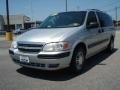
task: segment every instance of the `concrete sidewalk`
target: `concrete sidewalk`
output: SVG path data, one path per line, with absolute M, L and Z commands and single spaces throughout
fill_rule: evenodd
M 3 36 L 0 36 L 0 49 L 9 48 L 10 46 L 12 41 L 9 41 L 5 40 L 5 36 L 1 35 Z
M 4 41 L 5 40 L 5 36 L 1 35 L 3 36 L 0 36 L 0 41 Z
M 11 45 L 11 41 L 6 41 L 2 40 L 1 42 L 0 40 L 0 49 L 2 49 L 9 48 Z

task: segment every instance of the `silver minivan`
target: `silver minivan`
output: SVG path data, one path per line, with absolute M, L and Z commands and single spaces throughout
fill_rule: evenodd
M 9 48 L 9 53 L 13 61 L 17 64 L 24 67 L 39 69 L 44 70 L 56 70 L 65 68 L 70 67 L 72 71 L 76 72 L 80 72 L 82 69 L 84 65 L 85 60 L 90 57 L 98 53 L 103 50 L 107 49 L 110 53 L 114 48 L 114 44 L 115 32 L 111 17 L 107 14 L 101 11 L 94 9 L 90 9 L 92 10 L 78 11 L 72 11 L 59 13 L 52 15 L 51 15 L 46 19 L 43 22 L 38 29 L 34 29 L 23 34 L 19 36 L 13 41 L 10 50 Z

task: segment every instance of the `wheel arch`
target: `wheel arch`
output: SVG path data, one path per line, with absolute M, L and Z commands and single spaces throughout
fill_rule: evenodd
M 85 51 L 85 56 L 87 53 L 87 47 L 85 43 L 83 42 L 79 42 L 79 43 L 75 45 L 73 52 L 74 53 L 77 48 L 82 47 Z

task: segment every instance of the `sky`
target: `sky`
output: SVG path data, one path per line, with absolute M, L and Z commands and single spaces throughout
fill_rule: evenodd
M 10 7 L 9 9 L 10 15 L 23 14 L 30 17 L 33 21 L 38 20 L 43 20 L 48 16 L 51 14 L 53 14 L 59 12 L 64 12 L 65 10 L 65 0 L 9 0 L 9 7 Z M 120 0 L 68 0 L 68 11 L 74 11 L 90 9 L 97 9 L 101 10 L 106 11 L 114 18 L 115 18 L 115 9 L 113 8 L 118 7 L 120 7 Z M 0 0 L 0 15 L 5 15 L 6 13 L 6 5 L 5 1 L 7 0 Z M 118 18 L 120 18 L 119 15 L 120 17 L 120 8 L 118 8 Z

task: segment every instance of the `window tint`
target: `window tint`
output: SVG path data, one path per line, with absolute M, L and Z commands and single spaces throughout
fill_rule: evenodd
M 113 25 L 111 17 L 109 15 L 99 12 L 97 12 L 99 19 L 101 27 L 113 26 L 111 25 Z
M 97 18 L 96 17 L 95 12 L 91 11 L 92 12 L 89 12 L 87 21 L 87 25 L 91 24 L 89 23 L 92 22 L 97 22 Z

